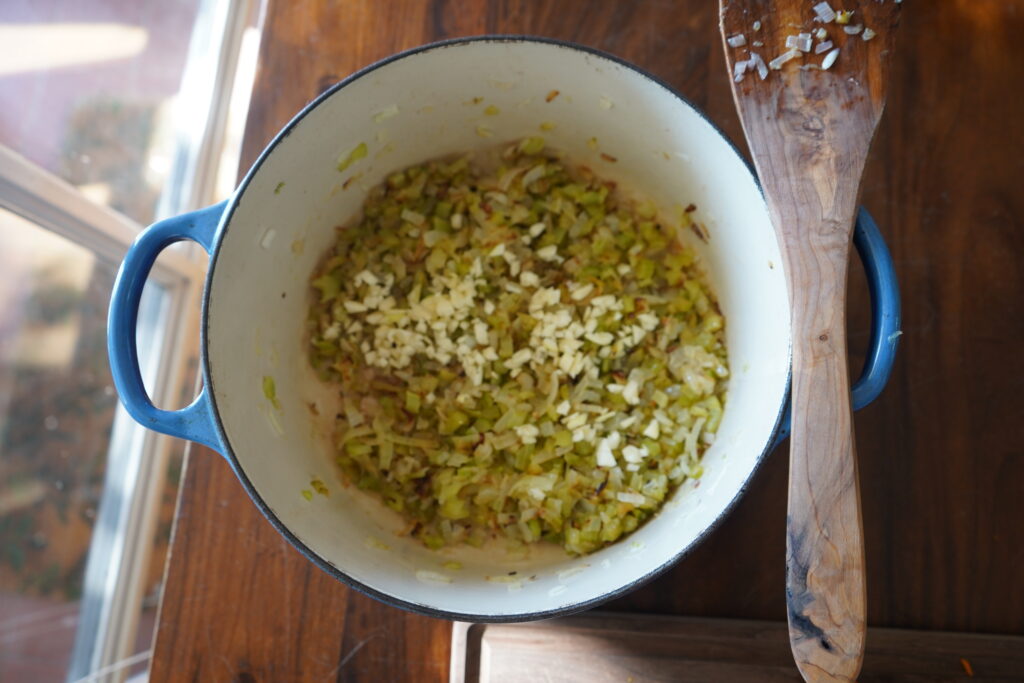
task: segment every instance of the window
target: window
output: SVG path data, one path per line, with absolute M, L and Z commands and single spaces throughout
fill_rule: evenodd
M 0 62 L 0 680 L 119 680 L 146 670 L 184 443 L 143 430 L 125 414 L 114 392 L 106 357 L 106 310 L 116 270 L 131 239 L 150 221 L 223 200 L 232 184 L 258 41 L 260 0 L 180 0 L 162 3 L 133 3 L 114 0 L 18 0 L 0 4 L 0 39 L 5 55 Z M 197 371 L 199 296 L 205 271 L 203 254 L 184 244 L 161 255 L 144 293 L 137 332 L 144 378 L 155 402 L 166 407 L 184 406 L 194 393 Z
M 0 548 L 0 610 L 3 621 L 3 680 L 61 680 L 67 670 L 82 609 L 85 569 L 103 506 L 110 506 L 105 485 L 109 468 L 127 471 L 124 459 L 132 454 L 133 427 L 121 416 L 106 361 L 105 310 L 117 267 L 89 250 L 9 210 L 0 209 L 0 392 Z M 145 294 L 139 329 L 140 350 L 146 349 L 145 374 L 151 385 L 156 378 L 158 353 L 166 318 L 169 290 L 153 283 Z M 107 527 L 111 514 L 101 515 Z

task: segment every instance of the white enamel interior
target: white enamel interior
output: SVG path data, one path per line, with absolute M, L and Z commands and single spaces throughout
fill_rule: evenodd
M 570 47 L 540 42 L 487 40 L 439 46 L 398 58 L 358 77 L 305 114 L 276 145 L 239 196 L 217 252 L 209 291 L 207 359 L 215 401 L 230 447 L 258 497 L 302 545 L 365 587 L 422 608 L 485 618 L 511 618 L 575 606 L 605 596 L 656 571 L 697 540 L 738 496 L 770 439 L 785 395 L 790 351 L 787 295 L 779 250 L 762 197 L 748 168 L 727 141 L 696 111 L 658 83 L 612 60 Z M 732 377 L 724 419 L 698 486 L 684 485 L 657 516 L 628 538 L 588 557 L 570 558 L 557 549 L 514 558 L 499 549 L 432 552 L 395 533 L 401 526 L 398 516 L 338 482 L 324 434 L 328 427 L 310 413 L 311 401 L 333 416 L 329 391 L 315 380 L 307 365 L 303 334 L 309 274 L 334 238 L 334 228 L 357 213 L 367 190 L 391 171 L 428 159 L 536 134 L 542 121 L 557 124 L 545 137 L 550 145 L 623 185 L 656 201 L 665 210 L 692 202 L 711 235 L 707 246 L 689 235 L 711 277 L 726 319 Z M 337 160 L 364 141 L 370 154 L 344 172 L 336 171 Z M 332 495 L 307 501 L 299 494 L 315 475 L 328 483 Z M 274 377 L 281 412 L 272 409 L 260 389 L 263 375 Z M 618 163 L 603 161 L 586 143 L 592 136 Z M 375 122 L 375 112 L 397 105 L 398 115 Z M 455 556 L 464 564 L 459 571 L 441 565 Z M 492 139 L 478 136 L 479 124 L 494 130 Z M 498 106 L 500 115 L 484 116 L 487 105 Z M 554 89 L 561 93 L 549 103 L 545 96 Z

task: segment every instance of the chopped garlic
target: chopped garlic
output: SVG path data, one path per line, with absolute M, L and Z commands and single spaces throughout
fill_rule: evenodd
M 569 297 L 575 301 L 581 301 L 587 297 L 592 292 L 594 288 L 592 284 L 588 283 L 576 288 Z
M 524 445 L 528 445 L 535 444 L 540 433 L 540 431 L 538 427 L 532 424 L 526 424 L 514 428 L 517 435 Z
M 640 387 L 638 382 L 634 380 L 631 380 L 623 387 L 622 394 L 626 402 L 632 405 L 638 405 L 640 401 L 639 396 L 639 391 Z
M 561 259 L 558 254 L 556 245 L 550 245 L 536 251 L 536 255 L 542 260 L 550 262 L 555 261 L 560 261 Z
M 736 62 L 735 61 L 733 75 L 734 73 L 734 81 L 738 83 L 742 81 L 745 73 L 748 67 L 748 62 L 745 60 L 741 60 Z
M 649 332 L 653 330 L 658 326 L 659 320 L 656 315 L 648 313 L 643 313 L 636 316 L 643 330 Z
M 749 61 L 753 63 L 761 80 L 765 80 L 768 75 L 768 68 L 763 59 L 758 53 L 751 52 L 751 57 Z
M 475 339 L 478 344 L 482 346 L 486 345 L 489 342 L 487 326 L 483 321 L 478 320 L 475 321 L 473 326 Z
M 822 62 L 821 67 L 823 69 L 829 69 L 836 61 L 838 57 L 840 52 L 839 48 L 835 48 L 826 55 Z
M 790 35 L 786 37 L 785 46 L 792 49 L 798 50 L 801 52 L 808 52 L 812 45 L 812 36 L 808 33 L 801 33 L 797 35 Z
M 540 278 L 535 273 L 528 271 L 523 271 L 520 275 L 519 283 L 525 287 L 538 287 L 540 284 Z
M 378 286 L 380 282 L 379 280 L 371 271 L 364 269 L 353 278 L 353 281 L 357 284 L 365 284 L 372 287 Z
M 568 429 L 574 430 L 586 424 L 587 418 L 585 413 L 576 412 L 566 417 L 563 422 Z
M 836 14 L 828 2 L 821 2 L 812 7 L 817 15 L 816 19 L 824 23 L 830 23 L 836 19 Z
M 778 70 L 786 63 L 798 57 L 801 53 L 797 50 L 789 50 L 770 61 L 768 65 L 771 69 Z
M 609 438 L 599 440 L 595 453 L 596 459 L 596 464 L 600 467 L 613 467 L 617 464 L 614 456 Z
M 622 454 L 625 460 L 632 463 L 641 462 L 648 454 L 646 447 L 638 447 L 631 445 L 627 445 L 622 450 Z

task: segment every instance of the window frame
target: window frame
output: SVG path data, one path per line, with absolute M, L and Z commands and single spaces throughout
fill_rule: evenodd
M 75 641 L 67 674 L 67 681 L 122 680 L 128 668 L 146 659 L 134 651 L 146 571 L 150 558 L 173 438 L 146 429 L 134 421 L 119 402 L 112 426 L 102 498 L 91 539 Z M 235 83 L 243 34 L 255 16 L 257 33 L 261 34 L 266 0 L 200 0 L 181 85 L 175 104 L 174 157 L 169 177 L 157 207 L 157 220 L 215 203 L 215 180 L 222 155 L 231 96 Z M 144 227 L 116 211 L 88 200 L 78 189 L 0 144 L 0 206 L 90 251 L 99 261 L 118 268 L 127 249 Z M 143 370 L 156 405 L 173 407 L 198 390 L 199 308 L 206 275 L 205 255 L 196 244 L 167 248 L 153 266 L 148 279 L 162 290 L 162 328 L 155 342 L 155 361 Z
M 141 600 L 141 581 L 156 520 L 156 501 L 171 450 L 171 439 L 138 426 L 118 402 L 111 431 L 103 495 L 93 529 L 70 674 L 78 654 L 89 644 L 100 646 L 87 650 L 111 649 L 108 644 L 121 639 L 120 631 L 134 632 L 138 619 L 127 614 L 126 606 Z M 123 215 L 90 202 L 75 188 L 4 147 L 0 146 L 0 207 L 89 251 L 97 260 L 116 268 L 128 246 L 143 228 Z M 162 331 L 156 342 L 155 362 L 143 371 L 155 389 L 152 399 L 160 405 L 175 405 L 186 386 L 194 385 L 187 371 L 189 357 L 198 353 L 198 325 L 187 312 L 191 302 L 198 301 L 205 273 L 201 262 L 185 253 L 169 249 L 154 267 L 149 278 L 163 291 L 162 302 L 148 293 L 147 305 L 161 303 Z M 121 492 L 116 501 L 106 493 L 113 489 Z
M 156 524 L 159 499 L 172 446 L 171 438 L 151 431 L 136 423 L 118 402 L 111 431 L 103 493 L 91 538 L 74 648 L 68 673 L 69 680 L 78 680 L 91 671 L 107 668 L 131 654 L 143 589 L 142 582 Z M 142 227 L 117 212 L 90 202 L 74 187 L 0 145 L 0 206 L 88 250 L 100 261 L 115 268 Z M 161 303 L 162 330 L 156 342 L 155 362 L 142 373 L 152 381 L 154 403 L 175 406 L 182 394 L 195 387 L 195 373 L 189 371 L 189 360 L 199 353 L 198 316 L 187 314 L 200 299 L 205 273 L 202 262 L 183 250 L 167 250 L 153 267 L 149 278 L 163 290 L 162 303 L 149 294 L 147 304 Z M 106 494 L 114 489 L 122 493 L 115 498 Z

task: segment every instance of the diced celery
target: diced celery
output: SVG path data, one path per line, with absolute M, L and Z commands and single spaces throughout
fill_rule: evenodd
M 470 418 L 466 413 L 459 410 L 454 410 L 449 412 L 439 427 L 440 434 L 449 435 L 453 434 L 470 422 Z
M 359 160 L 365 158 L 368 153 L 368 148 L 365 142 L 362 142 L 354 148 L 346 155 L 339 158 L 337 165 L 337 169 L 340 173 L 344 171 L 350 166 Z
M 321 303 L 326 303 L 332 301 L 339 293 L 341 289 L 341 285 L 339 281 L 330 274 L 325 274 L 318 278 L 314 279 L 310 284 L 321 292 Z

